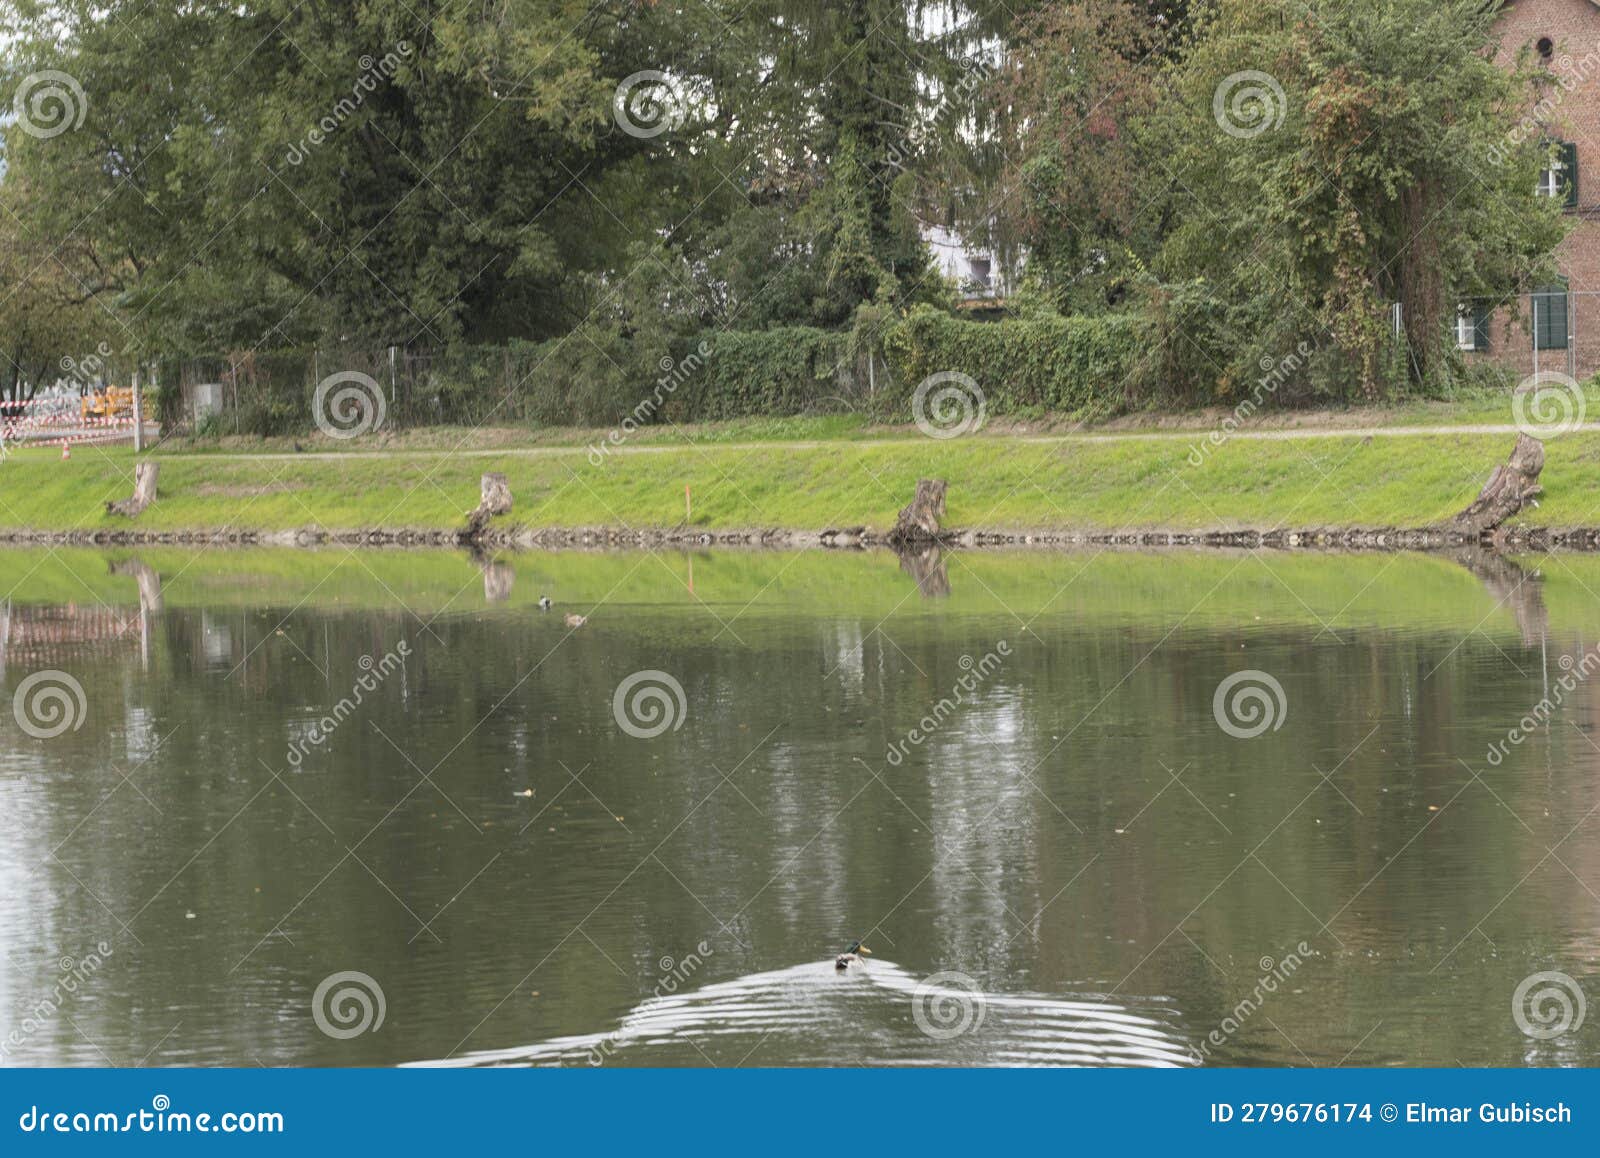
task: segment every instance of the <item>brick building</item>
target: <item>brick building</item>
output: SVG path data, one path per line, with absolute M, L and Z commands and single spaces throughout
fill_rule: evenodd
M 1600 0 L 1511 0 L 1498 22 L 1501 45 L 1498 59 L 1509 65 L 1525 47 L 1556 81 L 1531 116 L 1532 130 L 1559 144 L 1558 159 L 1540 176 L 1539 194 L 1561 198 L 1575 222 L 1556 253 L 1561 279 L 1522 296 L 1519 319 L 1500 302 L 1475 301 L 1464 306 L 1456 328 L 1456 344 L 1526 374 L 1536 371 L 1558 371 L 1582 379 L 1600 371 Z

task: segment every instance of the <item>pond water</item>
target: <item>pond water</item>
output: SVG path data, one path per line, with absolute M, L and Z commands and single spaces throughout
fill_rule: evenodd
M 1600 560 L 1229 554 L 970 554 L 902 563 L 886 554 L 549 554 L 475 561 L 452 554 L 141 551 L 0 552 L 0 1008 L 3 1064 L 1218 1065 L 1594 1065 L 1600 1056 L 1600 980 L 1600 639 Z M 873 954 L 840 972 L 832 958 L 857 939 Z

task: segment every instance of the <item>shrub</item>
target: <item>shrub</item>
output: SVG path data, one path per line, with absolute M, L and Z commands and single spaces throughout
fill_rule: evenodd
M 705 336 L 676 361 L 678 366 L 687 367 L 690 354 L 701 358 L 702 366 L 679 372 L 684 381 L 675 389 L 668 413 L 677 420 L 706 421 L 752 416 L 790 416 L 814 411 L 848 409 L 851 401 L 841 392 L 839 368 L 846 340 L 845 334 L 806 327 L 785 327 L 760 331 L 729 331 Z
M 894 376 L 894 389 L 880 396 L 882 417 L 903 421 L 910 418 L 912 397 L 918 385 L 931 374 L 956 371 L 970 376 L 981 388 L 990 413 L 1014 413 L 1028 407 L 1060 412 L 1121 409 L 1126 380 L 1135 363 L 1139 340 L 1133 318 L 1124 315 L 975 322 L 922 308 L 884 331 L 883 350 Z

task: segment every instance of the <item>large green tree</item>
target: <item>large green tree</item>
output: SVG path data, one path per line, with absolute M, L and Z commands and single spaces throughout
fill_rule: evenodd
M 623 270 L 626 254 L 693 184 L 658 176 L 672 149 L 622 131 L 612 116 L 612 95 L 625 75 L 669 60 L 698 29 L 649 3 L 596 6 L 576 0 L 511 0 L 488 8 L 472 0 L 370 0 L 360 5 L 278 0 L 170 5 L 124 0 L 21 0 L 5 92 L 46 68 L 71 74 L 86 96 L 82 127 L 41 140 L 10 127 L 7 163 L 28 181 L 21 216 L 40 238 L 84 237 L 95 260 L 76 272 L 168 343 L 199 349 L 337 339 L 434 344 L 545 336 L 570 330 L 606 296 L 596 272 Z
M 1544 274 L 1563 227 L 1559 204 L 1534 193 L 1547 148 L 1510 132 L 1538 95 L 1537 79 L 1525 68 L 1507 70 L 1495 61 L 1497 3 L 1465 0 L 1213 0 L 1196 12 L 1194 41 L 1171 72 L 1160 125 L 1151 138 L 1170 176 L 1167 230 L 1157 271 L 1169 282 L 1201 279 L 1232 323 L 1231 371 L 1239 381 L 1257 378 L 1257 364 L 1310 341 L 1353 389 L 1372 397 L 1389 381 L 1430 382 L 1447 372 L 1447 332 L 1462 297 L 1485 293 L 1505 296 Z M 1391 351 L 1393 304 L 1401 306 L 1403 342 Z

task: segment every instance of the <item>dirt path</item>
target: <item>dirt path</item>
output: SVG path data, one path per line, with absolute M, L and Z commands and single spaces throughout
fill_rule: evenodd
M 587 454 L 590 446 L 531 446 L 533 447 L 354 449 L 336 451 L 272 452 L 160 452 L 162 458 L 209 460 L 335 459 L 361 457 L 393 459 L 433 456 L 479 457 L 527 457 Z M 1277 428 L 1233 432 L 1227 440 L 1272 441 L 1367 437 L 1387 438 L 1468 435 L 1517 435 L 1519 427 L 1511 423 L 1298 428 Z M 797 449 L 802 450 L 854 447 L 875 448 L 917 444 L 916 437 L 874 439 L 716 441 L 614 445 L 605 450 L 607 457 L 680 452 L 686 449 L 713 450 Z M 1198 444 L 1206 441 L 1215 428 L 1170 431 L 1137 431 L 1073 434 L 972 436 L 981 440 L 987 437 L 1014 443 L 1043 445 L 1106 442 L 1169 442 Z M 1571 432 L 1600 433 L 1600 423 L 1589 423 L 1573 428 Z

